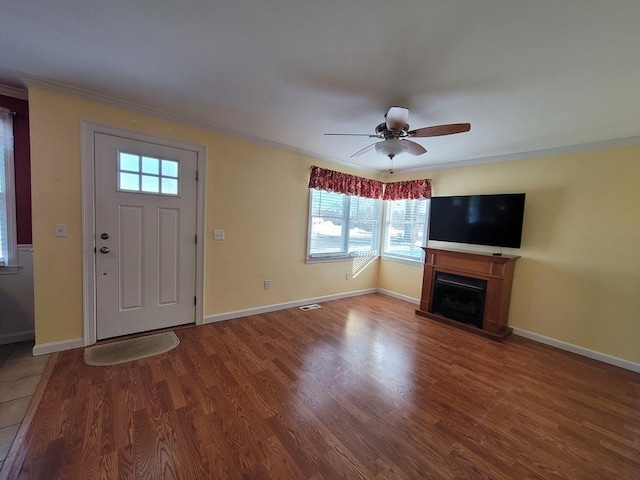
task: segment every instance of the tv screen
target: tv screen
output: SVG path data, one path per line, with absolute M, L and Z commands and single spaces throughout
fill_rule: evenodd
M 516 248 L 521 247 L 521 242 L 525 197 L 524 193 L 509 194 L 479 195 L 461 196 L 433 197 L 430 202 L 429 235 L 430 240 Z

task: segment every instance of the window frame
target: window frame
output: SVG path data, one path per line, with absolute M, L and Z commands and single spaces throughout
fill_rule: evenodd
M 426 202 L 425 209 L 425 219 L 423 227 L 423 232 L 422 247 L 426 246 L 428 235 L 429 213 L 430 199 L 427 198 L 423 199 L 413 199 L 391 200 L 385 200 L 384 205 L 382 223 L 380 254 L 381 258 L 387 260 L 410 264 L 414 265 L 418 264 L 422 265 L 424 262 L 424 251 L 421 250 L 420 258 L 413 256 L 389 252 L 385 250 L 391 223 L 391 203 L 399 201 L 413 201 Z
M 13 125 L 13 112 L 3 107 L 11 120 L 11 136 L 8 145 L 4 146 L 4 177 L 5 213 L 6 223 L 5 228 L 7 237 L 6 241 L 7 245 L 7 258 L 0 263 L 0 274 L 8 274 L 17 273 L 19 269 L 18 259 L 17 238 L 15 175 L 15 135 Z
M 309 188 L 308 227 L 307 238 L 306 261 L 308 263 L 339 261 L 347 261 L 351 259 L 365 255 L 379 257 L 380 255 L 380 243 L 382 227 L 382 213 L 384 209 L 384 201 L 377 199 L 367 199 L 376 202 L 380 202 L 378 207 L 380 214 L 376 220 L 376 227 L 373 233 L 373 249 L 368 251 L 357 251 L 349 252 L 349 237 L 351 214 L 350 216 L 352 198 L 367 198 L 337 193 L 319 189 Z M 343 197 L 343 207 L 342 218 L 343 226 L 341 234 L 341 252 L 311 253 L 312 232 L 313 224 L 313 198 L 314 192 L 319 192 L 334 193 Z

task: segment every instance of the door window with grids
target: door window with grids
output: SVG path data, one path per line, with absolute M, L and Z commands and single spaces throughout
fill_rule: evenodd
M 176 161 L 122 152 L 119 152 L 118 171 L 118 191 L 163 195 L 179 196 L 179 162 Z

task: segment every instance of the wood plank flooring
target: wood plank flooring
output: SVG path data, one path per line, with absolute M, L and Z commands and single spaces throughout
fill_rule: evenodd
M 640 375 L 513 336 L 501 344 L 414 314 L 415 306 L 377 293 L 324 303 L 323 308 L 304 312 L 294 309 L 176 330 L 182 344 L 166 354 L 114 367 L 84 366 L 81 349 L 60 353 L 25 441 L 17 472 L 18 479 L 426 479 L 640 479 Z

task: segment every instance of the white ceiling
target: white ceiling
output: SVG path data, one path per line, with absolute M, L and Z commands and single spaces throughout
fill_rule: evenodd
M 396 170 L 422 168 L 441 164 L 640 136 L 640 0 L 382 0 L 217 0 L 213 1 L 177 0 L 0 0 L 0 84 L 24 87 L 22 73 L 48 80 L 54 85 L 73 87 L 153 110 L 200 125 L 274 143 L 313 156 L 380 170 L 389 167 L 388 158 L 374 151 L 351 160 L 350 155 L 375 141 L 365 137 L 328 137 L 325 132 L 371 133 L 392 104 L 409 107 L 411 129 L 446 123 L 471 122 L 471 133 L 416 140 L 430 151 L 422 156 L 399 155 L 394 162 Z

